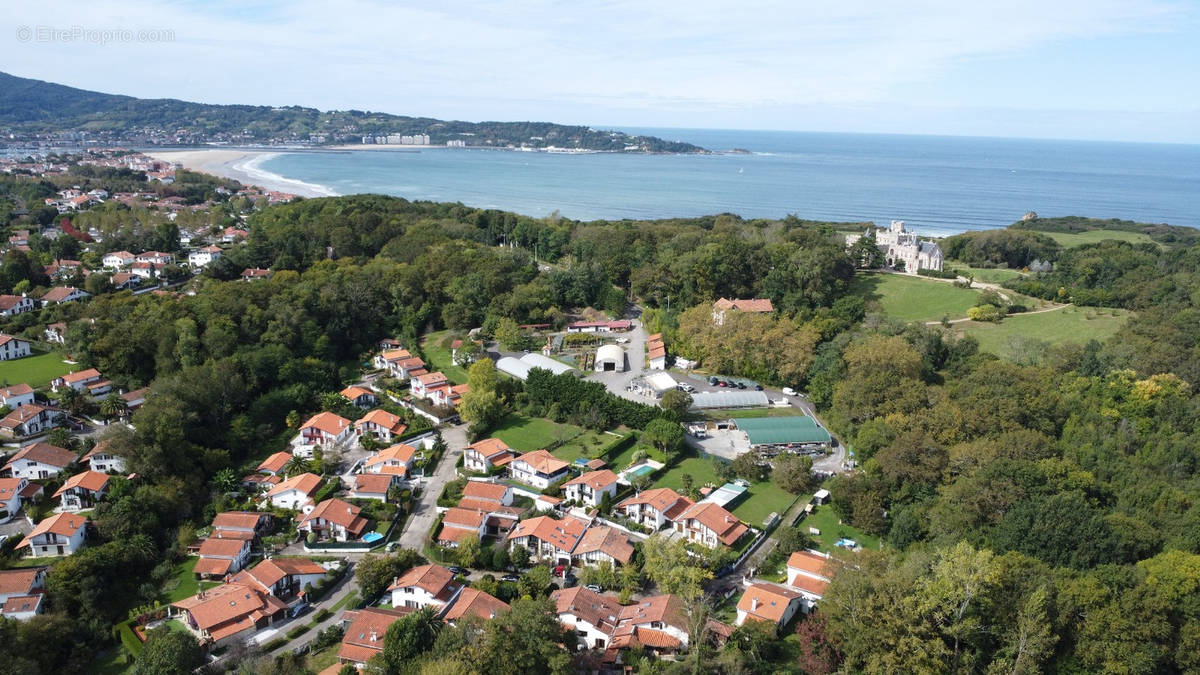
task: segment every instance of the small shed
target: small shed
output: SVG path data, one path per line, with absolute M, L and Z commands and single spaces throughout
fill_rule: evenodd
M 595 365 L 595 370 L 599 372 L 611 371 L 620 372 L 625 371 L 625 356 L 624 351 L 619 345 L 613 344 L 606 344 L 599 347 L 596 354 Z
M 827 489 L 822 488 L 815 492 L 813 496 L 813 501 L 818 504 L 825 504 L 830 501 L 831 495 Z

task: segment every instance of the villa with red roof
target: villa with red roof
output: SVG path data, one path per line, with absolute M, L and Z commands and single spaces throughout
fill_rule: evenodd
M 452 602 L 462 590 L 462 585 L 454 580 L 454 574 L 447 568 L 434 564 L 428 564 L 415 567 L 396 579 L 389 587 L 392 597 L 392 606 L 396 608 L 405 607 L 416 609 L 432 606 L 440 610 Z
M 628 535 L 618 529 L 606 526 L 591 526 L 585 531 L 572 552 L 572 561 L 576 564 L 585 566 L 606 563 L 613 565 L 627 564 L 632 561 L 634 554 L 634 547 Z
M 456 548 L 463 539 L 478 539 L 483 535 L 487 514 L 482 510 L 459 507 L 451 507 L 442 514 L 442 527 L 438 537 L 439 545 L 452 548 Z
M 0 523 L 6 523 L 13 519 L 21 509 L 26 501 L 34 499 L 43 492 L 42 485 L 35 483 L 31 483 L 27 478 L 0 478 L 0 507 L 3 511 L 3 515 L 0 515 Z
M 299 531 L 316 533 L 319 539 L 337 541 L 341 542 L 359 539 L 366 530 L 369 520 L 361 515 L 361 508 L 339 499 L 334 498 L 322 501 L 301 520 L 298 526 Z
M 569 463 L 559 459 L 546 450 L 538 450 L 525 453 L 512 460 L 508 465 L 510 475 L 513 479 L 539 489 L 546 489 L 551 485 L 565 479 L 569 474 Z
M 343 614 L 343 620 L 349 621 L 338 652 L 338 660 L 340 664 L 350 664 L 363 667 L 374 657 L 382 652 L 386 632 L 393 623 L 415 610 L 409 608 L 387 609 L 370 607 L 355 611 L 348 611 Z
M 410 392 L 415 398 L 425 399 L 429 398 L 432 390 L 450 386 L 447 376 L 440 372 L 433 372 L 415 376 L 410 379 Z
M 320 486 L 321 478 L 311 473 L 304 473 L 292 477 L 270 489 L 266 494 L 266 498 L 274 507 L 302 511 L 313 506 L 312 501 Z
M 483 591 L 472 588 L 465 588 L 459 594 L 452 604 L 446 609 L 442 617 L 445 622 L 453 625 L 457 621 L 465 616 L 473 616 L 485 621 L 492 619 L 510 608 L 508 604 Z
M 0 294 L 0 316 L 10 317 L 22 313 L 34 311 L 38 306 L 32 299 L 22 295 Z
M 395 482 L 395 476 L 387 474 L 380 474 L 366 473 L 354 475 L 352 479 L 353 485 L 350 496 L 357 499 L 375 499 L 381 501 L 387 501 L 388 492 Z
M 124 458 L 114 454 L 109 450 L 111 443 L 107 440 L 102 440 L 80 459 L 80 463 L 87 464 L 91 470 L 103 473 L 123 473 L 127 470 Z
M 0 405 L 6 406 L 12 409 L 34 402 L 35 398 L 33 388 L 25 382 L 7 387 L 0 388 Z
M 733 546 L 741 537 L 747 533 L 749 528 L 721 506 L 710 502 L 702 502 L 694 505 L 681 514 L 675 522 L 675 530 L 685 535 L 687 540 L 711 548 L 715 548 L 720 545 Z
M 397 444 L 384 449 L 368 457 L 363 464 L 363 473 L 384 474 L 395 476 L 399 478 L 404 478 L 412 467 L 416 452 L 415 448 L 406 444 Z
M 586 472 L 575 478 L 563 484 L 563 490 L 567 499 L 584 505 L 596 507 L 600 505 L 606 495 L 611 499 L 616 496 L 618 485 L 618 476 L 609 469 Z
M 34 557 L 71 555 L 84 544 L 86 538 L 87 518 L 77 514 L 64 512 L 53 515 L 39 522 L 16 548 L 29 548 L 29 554 Z
M 756 582 L 747 588 L 738 603 L 736 624 L 740 626 L 747 620 L 770 621 L 781 627 L 785 625 L 803 608 L 803 597 L 800 592 L 779 584 Z
M 33 616 L 42 612 L 42 604 L 47 567 L 32 567 L 0 571 L 0 616 L 17 620 L 27 620 Z
M 361 438 L 365 436 L 381 442 L 391 442 L 394 437 L 401 435 L 407 430 L 407 426 L 399 416 L 382 409 L 374 409 L 355 422 L 355 432 Z
M 416 375 L 426 373 L 426 365 L 423 360 L 413 355 L 406 349 L 396 349 L 385 351 L 375 357 L 374 362 L 375 367 L 386 371 L 391 377 L 401 380 L 408 379 Z
M 587 524 L 573 517 L 567 517 L 559 520 L 546 516 L 538 516 L 526 520 L 520 521 L 508 538 L 510 551 L 517 546 L 522 546 L 530 552 L 533 559 L 549 561 L 555 564 L 571 565 L 572 561 L 572 554 L 587 528 Z
M 233 532 L 228 536 L 223 532 L 218 532 L 202 541 L 199 548 L 199 559 L 196 563 L 193 571 L 195 575 L 203 577 L 223 577 L 227 574 L 241 570 L 250 559 L 253 535 L 249 540 Z
M 59 304 L 81 300 L 91 296 L 87 292 L 73 287 L 54 287 L 45 293 L 40 299 L 43 306 L 54 304 Z
M 559 621 L 562 625 L 574 631 L 578 639 L 588 649 L 606 649 L 619 624 L 623 608 L 614 597 L 593 592 L 582 586 L 577 586 L 553 591 L 550 597 L 554 604 Z
M 66 387 L 70 387 L 81 392 L 90 391 L 96 385 L 102 382 L 107 382 L 102 374 L 95 368 L 91 368 L 63 375 L 51 381 L 52 390 L 56 392 Z M 111 386 L 102 393 L 107 394 Z M 90 392 L 95 396 L 99 392 Z
M 28 403 L 12 411 L 0 420 L 0 435 L 9 438 L 22 438 L 36 435 L 59 426 L 66 414 L 61 410 L 32 403 Z
M 659 488 L 644 491 L 621 501 L 616 507 L 617 512 L 646 527 L 657 530 L 673 522 L 695 503 L 669 488 Z
M 11 360 L 30 356 L 31 352 L 30 343 L 26 340 L 6 334 L 0 333 L 0 360 Z
M 78 473 L 72 476 L 55 492 L 53 496 L 60 499 L 60 508 L 65 511 L 76 511 L 91 507 L 101 500 L 108 491 L 110 479 L 108 474 L 89 470 Z
M 2 469 L 4 473 L 16 478 L 39 479 L 49 478 L 58 474 L 69 465 L 77 460 L 77 456 L 74 452 L 43 442 L 39 442 L 23 447 L 9 459 Z M 36 406 L 23 406 L 20 410 Z
M 339 392 L 341 396 L 347 399 L 353 404 L 359 408 L 368 409 L 378 404 L 378 398 L 374 392 L 369 389 L 355 385 L 347 387 Z
M 202 642 L 218 646 L 242 641 L 282 617 L 288 606 L 285 601 L 246 583 L 226 583 L 211 589 L 203 590 L 196 595 L 174 603 L 170 607 L 169 612 L 198 634 Z
M 349 443 L 354 437 L 354 427 L 350 421 L 331 412 L 322 412 L 308 419 L 300 428 L 298 436 L 292 441 L 292 454 L 307 459 L 312 459 L 316 446 L 336 446 Z
M 289 453 L 281 451 L 272 454 L 256 467 L 256 471 L 260 473 L 272 475 L 281 475 L 285 466 L 292 460 L 293 456 Z
M 773 305 L 770 299 L 731 299 L 721 298 L 713 303 L 712 318 L 714 323 L 721 326 L 725 319 L 726 313 L 730 311 L 752 313 L 770 313 L 774 311 Z
M 833 573 L 833 569 L 828 554 L 810 550 L 804 550 L 792 553 L 787 562 L 787 585 L 801 594 L 804 600 L 804 611 L 810 611 L 821 600 L 830 582 Z
M 281 599 L 286 600 L 300 593 L 307 585 L 315 584 L 328 574 L 326 569 L 312 560 L 304 558 L 273 558 L 269 557 L 252 567 L 241 571 L 230 580 L 231 583 L 240 583 Z
M 480 473 L 489 473 L 493 468 L 503 466 L 510 462 L 516 455 L 503 441 L 497 438 L 488 438 L 466 446 L 464 453 L 464 467 L 469 471 Z

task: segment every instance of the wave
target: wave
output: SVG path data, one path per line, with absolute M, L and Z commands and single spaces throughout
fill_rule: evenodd
M 311 196 L 323 197 L 328 196 L 340 196 L 337 192 L 323 185 L 286 177 L 262 168 L 261 164 L 277 157 L 282 153 L 262 153 L 236 163 L 231 168 L 244 174 L 251 182 L 273 190 Z

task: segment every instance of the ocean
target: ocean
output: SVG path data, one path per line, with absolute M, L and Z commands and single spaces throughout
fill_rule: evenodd
M 806 219 L 885 223 L 897 218 L 919 233 L 934 236 L 1007 226 L 1032 209 L 1043 217 L 1073 215 L 1200 227 L 1200 145 L 1185 145 L 865 134 L 628 128 L 621 130 L 689 142 L 714 150 L 745 149 L 749 154 L 680 155 L 566 154 L 440 148 L 406 152 L 286 153 L 264 158 L 256 168 L 338 194 L 383 193 L 413 199 L 462 202 L 473 207 L 502 209 L 539 217 L 556 212 L 573 219 L 669 218 L 730 212 L 749 218 L 779 218 L 791 213 Z

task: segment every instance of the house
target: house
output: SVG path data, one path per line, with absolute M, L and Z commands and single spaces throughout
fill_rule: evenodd
M 192 267 L 201 268 L 211 263 L 222 256 L 223 252 L 221 248 L 214 245 L 210 245 L 188 253 L 188 264 Z
M 348 400 L 354 405 L 360 408 L 367 409 L 378 404 L 378 399 L 375 393 L 370 390 L 356 385 L 352 385 L 339 392 L 340 395 Z
M 360 438 L 366 436 L 375 440 L 385 442 L 391 442 L 394 437 L 401 435 L 408 429 L 399 416 L 382 409 L 374 409 L 355 422 L 355 432 Z
M 32 557 L 70 555 L 82 546 L 86 538 L 87 518 L 78 514 L 70 513 L 59 513 L 42 520 L 16 548 L 28 548 Z
M 43 611 L 42 603 L 47 567 L 32 567 L 0 571 L 0 616 L 16 620 L 26 620 Z
M 384 474 L 404 478 L 412 466 L 416 451 L 414 447 L 404 444 L 397 444 L 384 449 L 368 457 L 363 464 L 363 473 Z
M 246 268 L 241 273 L 240 277 L 242 281 L 254 281 L 262 279 L 269 279 L 271 275 L 271 271 L 268 269 L 254 268 Z
M 172 264 L 175 260 L 174 255 L 169 253 L 154 251 L 147 251 L 136 255 L 136 262 L 160 265 Z
M 9 438 L 23 438 L 37 435 L 59 426 L 66 415 L 63 411 L 33 403 L 28 403 L 14 410 L 0 420 L 0 435 Z
M 799 592 L 782 585 L 764 582 L 755 582 L 747 588 L 738 603 L 736 624 L 740 626 L 748 619 L 772 622 L 781 627 L 787 624 L 802 607 L 803 596 Z
M 268 490 L 281 483 L 283 480 L 282 476 L 260 473 L 255 473 L 244 476 L 241 480 L 241 485 L 244 489 L 256 491 Z
M 102 265 L 107 268 L 116 269 L 121 269 L 136 262 L 136 256 L 130 252 L 122 250 L 109 253 L 102 257 Z
M 346 611 L 342 619 L 348 622 L 338 653 L 339 663 L 364 666 L 383 649 L 384 638 L 389 627 L 399 619 L 413 611 L 411 608 L 389 609 L 370 607 L 355 611 Z
M 52 380 L 51 385 L 52 390 L 56 392 L 67 387 L 73 388 L 77 391 L 83 392 L 88 390 L 90 385 L 95 384 L 104 380 L 103 376 L 96 368 L 90 368 L 80 371 L 66 374 Z
M 733 546 L 749 529 L 732 514 L 719 505 L 709 502 L 701 502 L 689 507 L 675 522 L 675 530 L 685 535 L 687 540 L 713 549 L 720 545 Z
M 36 310 L 38 305 L 31 299 L 23 295 L 0 295 L 0 316 L 6 317 Z
M 171 604 L 169 611 L 172 615 L 178 617 L 188 626 L 199 633 L 204 642 L 219 646 L 243 641 L 262 628 L 269 626 L 282 617 L 288 606 L 283 600 L 248 583 L 231 583 L 200 591 L 197 595 Z
M 91 296 L 87 292 L 74 287 L 65 286 L 67 287 L 53 287 L 43 295 L 40 299 L 43 306 L 54 304 L 59 304 L 81 300 Z
M 8 387 L 0 388 L 0 404 L 11 409 L 19 408 L 23 405 L 29 404 L 34 402 L 34 391 L 30 385 L 23 383 Z
M 442 386 L 431 389 L 428 393 L 428 399 L 434 406 L 451 407 L 456 407 L 463 397 L 469 390 L 469 385 L 464 384 L 460 385 L 454 385 Z
M 88 465 L 91 471 L 105 473 L 124 473 L 126 469 L 125 459 L 110 452 L 110 441 L 102 440 L 80 459 L 80 462 Z
M 751 313 L 770 313 L 774 311 L 773 305 L 770 299 L 727 299 L 722 297 L 713 303 L 712 317 L 713 323 L 717 325 L 723 325 L 727 312 L 733 311 Z
M 143 279 L 153 279 L 160 276 L 165 265 L 160 263 L 140 262 L 135 262 L 130 268 L 130 273 Z
M 310 460 L 314 455 L 315 446 L 336 446 L 347 443 L 354 438 L 354 428 L 350 421 L 331 412 L 322 412 L 312 417 L 301 426 L 299 435 L 292 442 L 293 447 L 292 454 Z
M 616 512 L 654 531 L 660 529 L 665 525 L 671 524 L 695 503 L 669 488 L 658 488 L 644 491 L 617 504 Z
M 286 452 L 281 451 L 272 454 L 256 467 L 256 471 L 263 474 L 274 475 L 282 475 L 285 466 L 293 459 L 292 455 Z
M 243 533 L 251 535 L 251 539 L 256 535 L 264 533 L 269 527 L 273 517 L 268 513 L 237 511 L 217 513 L 212 522 L 213 532 L 234 533 Z
M 0 360 L 10 360 L 29 356 L 31 354 L 30 343 L 26 340 L 9 335 L 0 333 Z
M 0 509 L 3 509 L 3 514 L 0 514 L 0 523 L 8 522 L 19 513 L 25 502 L 34 498 L 42 493 L 42 485 L 35 483 L 30 483 L 27 478 L 17 478 L 0 478 Z
M 633 605 L 622 607 L 609 647 L 619 649 L 641 646 L 659 653 L 674 653 L 689 643 L 689 624 L 687 614 L 680 599 L 673 595 L 660 595 L 643 599 Z
M 46 341 L 59 344 L 65 344 L 65 338 L 67 330 L 67 324 L 64 322 L 57 322 L 47 325 L 43 333 Z
M 234 533 L 227 537 L 224 533 L 215 533 L 202 542 L 199 549 L 199 557 L 193 571 L 199 577 L 223 577 L 227 574 L 241 570 L 250 559 L 253 534 L 249 539 Z
M 612 565 L 627 564 L 632 561 L 634 554 L 634 547 L 627 534 L 615 528 L 604 526 L 594 526 L 587 529 L 572 552 L 572 562 L 578 565 L 587 566 L 603 563 L 607 563 Z
M 392 596 L 392 606 L 397 608 L 404 607 L 417 609 L 432 606 L 440 610 L 450 604 L 462 590 L 462 585 L 455 581 L 453 573 L 447 568 L 434 564 L 428 564 L 412 568 L 403 575 L 395 579 L 389 588 Z
M 572 561 L 572 554 L 587 528 L 587 524 L 573 517 L 568 517 L 558 520 L 545 515 L 520 521 L 509 537 L 510 551 L 518 545 L 529 550 L 533 559 L 550 561 L 554 564 L 570 565 Z
M 68 466 L 77 460 L 77 456 L 74 452 L 43 442 L 39 442 L 22 448 L 7 461 L 2 470 L 6 474 L 16 478 L 24 478 L 32 480 L 43 479 L 57 475 Z M 26 405 L 14 412 L 31 408 L 41 407 L 34 405 Z
M 381 501 L 387 501 L 388 492 L 394 483 L 394 476 L 386 474 L 374 474 L 368 473 L 355 475 L 352 479 L 353 485 L 350 497 L 362 499 L 375 499 Z
M 438 545 L 456 548 L 463 539 L 479 539 L 484 533 L 485 523 L 487 516 L 484 511 L 476 509 L 457 507 L 451 507 L 442 514 L 442 527 L 438 537 Z
M 249 234 L 246 230 L 233 227 L 226 227 L 223 233 L 221 240 L 224 243 L 233 243 L 236 241 L 247 238 Z
M 435 389 L 450 386 L 447 378 L 442 372 L 434 372 L 415 376 L 410 379 L 410 392 L 414 397 L 424 399 L 429 398 L 430 392 Z
M 550 597 L 554 603 L 559 622 L 564 626 L 573 630 L 579 642 L 589 649 L 605 649 L 619 625 L 622 606 L 612 597 L 593 592 L 581 586 L 553 591 Z
M 899 269 L 908 274 L 917 274 L 920 269 L 931 269 L 939 271 L 943 269 L 943 252 L 935 241 L 921 241 L 916 234 L 907 231 L 904 221 L 893 220 L 887 230 L 873 229 L 876 247 L 883 253 L 887 265 Z M 846 246 L 852 245 L 864 236 L 868 236 L 873 232 L 869 230 L 862 235 L 846 235 Z
M 145 403 L 146 397 L 150 390 L 149 388 L 142 388 L 131 391 L 120 393 L 120 397 L 125 401 L 126 409 L 128 413 L 132 413 L 141 407 Z
M 509 464 L 509 472 L 513 479 L 543 490 L 569 476 L 569 464 L 555 457 L 545 449 L 525 453 L 512 460 Z
M 594 507 L 599 506 L 606 496 L 611 499 L 616 496 L 618 484 L 618 476 L 609 469 L 586 472 L 562 485 L 566 499 L 585 505 Z
M 828 554 L 810 550 L 805 550 L 792 553 L 787 562 L 787 585 L 798 592 L 803 596 L 804 610 L 809 611 L 819 603 L 828 587 L 833 571 Z
M 502 506 L 511 506 L 513 502 L 513 487 L 504 484 L 470 480 L 463 487 L 461 504 L 467 500 L 483 505 L 485 509 L 496 508 Z
M 509 463 L 517 455 L 504 442 L 497 438 L 488 438 L 466 446 L 464 453 L 464 467 L 469 471 L 480 473 L 489 473 L 493 468 L 503 466 Z
M 412 355 L 408 350 L 402 349 L 387 350 L 374 358 L 374 367 L 388 371 L 390 376 L 401 380 L 410 378 L 417 374 L 424 374 L 426 366 L 423 360 Z
M 483 591 L 472 588 L 465 588 L 445 611 L 442 617 L 446 623 L 454 624 L 464 616 L 474 616 L 486 621 L 491 619 L 510 608 L 508 604 Z
M 110 479 L 108 474 L 89 470 L 73 475 L 55 492 L 53 496 L 60 499 L 60 508 L 65 511 L 76 511 L 91 507 L 101 500 L 108 491 Z
M 298 526 L 299 531 L 316 533 L 319 539 L 337 541 L 341 542 L 359 539 L 368 527 L 368 519 L 362 516 L 360 508 L 342 500 L 334 498 L 322 501 L 301 520 Z
M 270 489 L 267 493 L 266 498 L 274 507 L 293 510 L 301 510 L 312 504 L 312 500 L 319 488 L 321 482 L 321 478 L 311 473 L 304 473 L 290 478 Z
M 245 569 L 233 576 L 230 582 L 242 584 L 283 600 L 287 600 L 301 593 L 307 586 L 315 584 L 327 575 L 327 570 L 319 564 L 309 559 L 301 558 L 268 558 L 251 568 Z
M 122 272 L 113 274 L 110 279 L 110 283 L 115 291 L 128 290 L 133 290 L 141 286 L 142 281 L 142 277 L 131 273 L 126 273 Z

